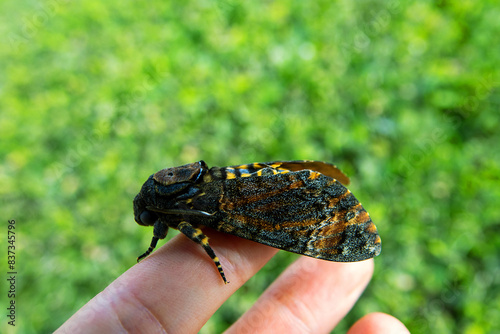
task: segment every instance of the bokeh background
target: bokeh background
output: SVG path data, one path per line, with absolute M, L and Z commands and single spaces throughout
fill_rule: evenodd
M 491 333 L 500 331 L 500 240 L 499 63 L 500 9 L 495 1 L 256 1 L 217 0 L 193 1 L 116 1 L 21 0 L 0 2 L 0 95 L 0 183 L 2 236 L 6 234 L 8 218 L 17 221 L 17 324 L 15 331 L 2 320 L 2 332 L 49 333 L 128 268 L 149 243 L 153 230 L 140 227 L 133 220 L 132 201 L 145 179 L 156 170 L 200 160 L 219 166 L 271 160 L 313 159 L 334 162 L 351 177 L 351 188 L 370 213 L 382 236 L 383 246 L 372 281 L 352 311 L 334 332 L 342 333 L 361 316 L 372 311 L 388 312 L 401 319 L 413 333 Z M 282 252 L 233 296 L 202 329 L 201 333 L 221 332 L 237 319 L 296 256 Z M 2 278 L 1 309 L 8 305 Z M 0 249 L 6 253 L 6 237 L 0 238 Z M 6 254 L 2 253 L 1 268 L 5 276 Z

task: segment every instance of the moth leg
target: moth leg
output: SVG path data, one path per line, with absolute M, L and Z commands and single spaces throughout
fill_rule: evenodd
M 225 284 L 230 283 L 226 279 L 225 275 L 218 257 L 216 255 L 213 250 L 210 246 L 208 242 L 208 237 L 204 235 L 202 231 L 198 228 L 193 227 L 190 223 L 183 221 L 177 226 L 178 230 L 189 238 L 193 241 L 201 245 L 206 252 L 214 262 Z
M 146 257 L 153 251 L 156 246 L 159 239 L 164 239 L 166 236 L 168 232 L 168 227 L 165 223 L 164 225 L 160 220 L 157 220 L 154 225 L 153 236 L 151 243 L 147 251 L 141 255 L 137 258 L 137 262 L 141 261 L 142 259 Z
M 159 239 L 158 237 L 153 236 L 151 243 L 147 251 L 141 255 L 137 258 L 137 262 L 139 262 L 144 258 L 148 256 L 154 249 L 156 246 Z

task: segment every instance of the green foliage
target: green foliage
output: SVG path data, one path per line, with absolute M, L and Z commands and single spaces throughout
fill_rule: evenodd
M 352 189 L 370 213 L 381 234 L 383 246 L 371 284 L 337 332 L 342 332 L 366 312 L 381 311 L 396 315 L 414 333 L 490 333 L 500 331 L 499 280 L 500 229 L 498 203 L 500 196 L 499 76 L 497 39 L 500 34 L 500 10 L 496 2 L 300 1 L 243 2 L 234 0 L 196 1 L 23 1 L 1 2 L 0 31 L 4 37 L 0 54 L 0 193 L 3 221 L 16 218 L 18 231 L 18 333 L 53 331 L 90 299 L 134 263 L 136 257 L 149 242 L 152 230 L 139 227 L 132 218 L 132 200 L 147 177 L 159 169 L 204 159 L 210 165 L 226 165 L 271 160 L 312 159 L 334 162 L 352 177 Z M 202 332 L 220 332 L 241 315 L 295 256 L 281 252 L 217 312 Z M 6 238 L 1 238 L 1 248 L 6 250 Z

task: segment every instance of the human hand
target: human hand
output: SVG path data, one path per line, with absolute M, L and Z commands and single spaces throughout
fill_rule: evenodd
M 210 230 L 204 230 L 210 238 L 210 243 L 218 255 L 230 284 L 224 284 L 213 264 L 202 248 L 180 234 L 175 237 L 144 260 L 131 268 L 85 305 L 59 328 L 55 333 L 95 333 L 140 332 L 197 333 L 218 308 L 244 283 L 258 271 L 278 250 L 251 241 Z M 228 329 L 226 333 L 329 333 L 348 312 L 362 293 L 371 278 L 373 270 L 373 259 L 352 263 L 339 263 L 320 260 L 302 256 L 286 269 L 263 294 L 251 309 L 243 315 Z M 352 326 L 348 333 L 409 333 L 405 326 L 394 317 L 381 313 L 372 313 L 362 318 Z

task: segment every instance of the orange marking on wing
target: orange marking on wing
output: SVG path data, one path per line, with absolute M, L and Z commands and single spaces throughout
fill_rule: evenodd
M 313 180 L 318 178 L 323 174 L 313 171 L 311 171 L 309 177 L 307 178 Z
M 341 222 L 335 222 L 335 219 L 330 219 L 330 221 L 334 221 L 332 223 L 321 228 L 317 235 L 319 237 L 317 238 L 322 238 L 326 237 L 330 235 L 335 235 L 341 233 L 345 230 L 346 226 L 347 225 Z
M 371 223 L 373 224 L 368 225 L 368 226 L 365 230 L 366 232 L 371 233 L 377 233 L 377 229 L 375 225 L 376 224 Z
M 361 224 L 366 222 L 370 220 L 369 214 L 366 211 L 362 210 L 364 211 L 357 213 L 359 214 L 355 216 L 355 218 L 348 222 L 350 223 L 357 224 Z
M 338 254 L 342 251 L 334 248 L 336 248 L 342 242 L 343 238 L 341 235 L 334 235 L 315 240 L 314 244 L 314 248 L 318 250 L 318 252 L 322 252 L 320 251 L 324 249 L 329 249 L 327 253 L 334 254 Z

